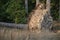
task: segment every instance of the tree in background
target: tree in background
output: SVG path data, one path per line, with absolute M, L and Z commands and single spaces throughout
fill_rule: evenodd
M 25 8 L 27 15 L 28 13 L 28 0 L 25 0 Z
M 25 7 L 25 0 L 0 0 L 0 22 L 5 22 L 18 23 L 26 23 L 27 17 L 26 19 L 27 15 L 29 15 L 29 13 L 33 10 L 36 5 L 34 5 L 38 3 L 38 1 L 46 3 L 45 1 L 47 0 L 30 0 L 26 1 L 28 2 L 28 7 L 29 5 L 28 9 L 28 13 L 26 16 Z M 58 13 L 59 9 L 59 2 L 58 4 L 59 0 L 50 0 L 51 2 L 51 14 L 54 20 L 58 20 L 59 18 L 59 11 Z M 26 6 L 26 8 L 27 8 L 27 7 Z
M 60 0 L 58 0 L 59 5 L 58 3 L 58 9 L 59 11 L 58 12 L 58 17 L 59 15 L 58 20 L 60 23 Z
M 36 6 L 41 2 L 38 0 L 36 0 Z

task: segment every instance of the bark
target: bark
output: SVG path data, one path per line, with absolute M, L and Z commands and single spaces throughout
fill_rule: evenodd
M 28 29 L 28 25 L 26 24 L 21 24 L 9 23 L 0 22 L 0 26 L 5 27 L 15 28 L 24 29 Z
M 46 10 L 47 8 L 49 15 L 50 13 L 50 0 L 46 0 Z
M 28 0 L 25 0 L 25 6 L 26 12 L 28 15 Z
M 60 23 L 60 0 L 59 2 L 59 19 L 58 19 Z
M 39 3 L 39 0 L 36 0 L 36 7 Z

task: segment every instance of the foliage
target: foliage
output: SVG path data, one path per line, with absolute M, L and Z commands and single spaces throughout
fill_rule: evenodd
M 4 21 L 4 22 L 13 22 L 13 23 L 26 23 L 26 13 L 25 13 L 24 0 L 11 0 L 7 2 L 3 5 L 4 6 L 4 8 L 2 8 L 1 10 L 4 10 L 2 12 L 0 12 L 0 14 L 1 16 L 0 19 L 1 19 L 0 21 Z M 6 5 L 7 4 L 7 5 Z M 5 6 L 4 5 L 5 5 Z M 2 14 L 1 14 L 2 13 Z M 2 17 L 2 18 L 1 18 Z
M 27 23 L 27 15 L 25 11 L 25 5 L 24 1 L 26 0 L 0 0 L 0 21 L 3 22 L 18 23 Z M 54 20 L 57 20 L 59 16 L 57 15 L 59 15 L 58 10 L 59 10 L 59 6 L 58 3 L 59 5 L 58 1 L 60 0 L 51 0 L 51 14 Z M 28 11 L 29 13 L 34 9 L 36 2 L 35 0 L 28 0 L 28 4 L 29 8 L 28 6 Z M 42 2 L 47 3 L 45 1 L 47 0 L 40 0 L 40 2 Z
M 54 20 L 58 20 L 59 16 L 59 0 L 51 0 L 51 14 Z

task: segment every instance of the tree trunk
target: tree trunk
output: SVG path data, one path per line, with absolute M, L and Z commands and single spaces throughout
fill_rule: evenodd
M 59 2 L 59 19 L 58 19 L 60 23 L 60 0 Z
M 25 0 L 25 6 L 26 12 L 28 15 L 28 0 Z
M 36 7 L 39 3 L 39 0 L 36 0 Z
M 46 0 L 46 10 L 47 8 L 49 15 L 50 13 L 50 0 Z

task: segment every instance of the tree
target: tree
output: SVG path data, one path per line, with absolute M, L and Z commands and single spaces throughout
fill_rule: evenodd
M 46 0 L 46 10 L 47 8 L 49 15 L 50 13 L 50 0 Z
M 25 8 L 27 15 L 28 13 L 28 0 L 25 0 Z
M 59 19 L 58 19 L 60 23 L 60 0 L 59 2 Z
M 36 7 L 39 3 L 39 0 L 36 0 Z

